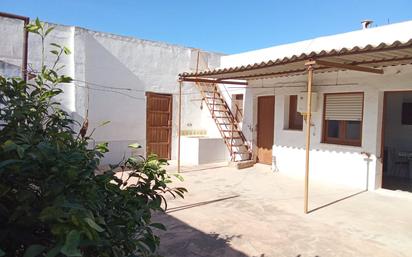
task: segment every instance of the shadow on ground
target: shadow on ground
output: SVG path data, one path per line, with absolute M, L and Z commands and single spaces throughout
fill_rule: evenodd
M 169 209 L 165 212 L 168 213 L 170 213 L 183 210 L 192 208 L 197 207 L 203 206 L 204 205 L 211 204 L 223 201 L 230 199 L 236 198 L 240 196 L 241 195 L 233 195 L 235 196 L 230 196 L 222 198 L 206 201 L 181 206 L 172 208 L 167 208 Z
M 159 222 L 165 225 L 168 231 L 158 231 L 161 241 L 159 254 L 166 257 L 210 257 L 214 256 L 237 257 L 270 257 L 265 253 L 261 253 L 252 255 L 248 255 L 234 248 L 233 245 L 242 246 L 242 244 L 249 244 L 247 240 L 240 234 L 231 235 L 212 232 L 204 232 L 182 221 L 171 215 L 172 213 L 218 203 L 222 201 L 231 200 L 240 197 L 240 195 L 233 195 L 225 197 L 173 207 L 168 209 L 165 213 L 158 213 L 154 215 L 155 222 Z M 311 209 L 310 212 L 314 212 L 320 209 L 328 207 L 339 202 L 356 196 L 366 191 L 364 190 Z M 207 231 L 207 224 L 197 224 L 197 226 L 203 228 Z M 290 257 L 308 257 L 303 255 L 299 254 Z M 260 251 L 252 246 L 256 253 Z M 321 257 L 317 255 L 315 257 Z M 232 241 L 237 241 L 232 243 Z
M 159 253 L 160 254 L 166 257 L 211 257 L 221 256 L 230 257 L 247 257 L 248 255 L 231 247 L 231 241 L 242 238 L 242 235 L 224 235 L 212 232 L 208 233 L 203 232 L 183 222 L 168 214 L 156 214 L 154 217 L 155 221 L 163 223 L 168 229 L 167 231 L 160 231 L 159 234 L 161 243 Z M 254 255 L 257 257 L 268 257 L 264 254 Z
M 348 199 L 356 196 L 363 193 L 367 192 L 367 190 L 363 190 L 358 192 L 357 192 L 344 197 L 330 202 L 326 204 L 319 206 L 308 211 L 308 213 L 311 213 L 324 208 L 328 207 L 332 205 Z

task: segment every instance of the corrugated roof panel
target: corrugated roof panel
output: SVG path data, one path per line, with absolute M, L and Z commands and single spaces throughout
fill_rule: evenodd
M 397 41 L 390 45 L 383 43 L 373 46 L 369 44 L 362 48 L 356 46 L 351 49 L 334 49 L 329 51 L 312 52 L 308 54 L 304 53 L 299 56 L 293 56 L 290 58 L 285 58 L 273 60 L 241 66 L 222 68 L 197 72 L 180 74 L 181 77 L 189 77 L 225 79 L 249 79 L 272 75 L 274 76 L 285 76 L 288 72 L 292 75 L 300 72 L 305 69 L 304 63 L 311 58 L 321 60 L 328 60 L 346 64 L 360 65 L 364 65 L 368 67 L 381 67 L 387 65 L 396 65 L 398 60 L 398 64 L 412 63 L 412 39 L 404 43 Z

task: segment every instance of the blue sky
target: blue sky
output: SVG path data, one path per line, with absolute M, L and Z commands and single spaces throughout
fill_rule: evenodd
M 239 0 L 235 1 L 223 0 L 205 0 L 201 1 L 179 0 L 78 0 L 0 0 L 0 11 L 14 13 L 60 24 L 80 26 L 99 31 L 109 32 L 117 34 L 133 36 L 138 38 L 161 41 L 229 54 L 312 38 L 314 37 L 356 30 L 360 28 L 360 21 L 364 19 L 373 19 L 378 26 L 412 19 L 412 0 L 350 0 L 346 1 L 306 0 L 287 0 L 281 1 L 271 0 Z

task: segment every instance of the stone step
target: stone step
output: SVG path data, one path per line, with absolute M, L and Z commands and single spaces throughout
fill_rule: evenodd
M 242 169 L 246 168 L 253 167 L 255 163 L 254 160 L 244 160 L 242 161 L 234 161 L 230 162 L 229 166 L 236 167 L 238 169 Z

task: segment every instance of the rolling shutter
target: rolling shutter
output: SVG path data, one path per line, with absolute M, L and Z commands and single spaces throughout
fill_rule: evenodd
M 326 94 L 325 99 L 325 120 L 336 120 L 357 121 L 362 121 L 363 107 L 363 93 L 349 93 L 347 94 Z

